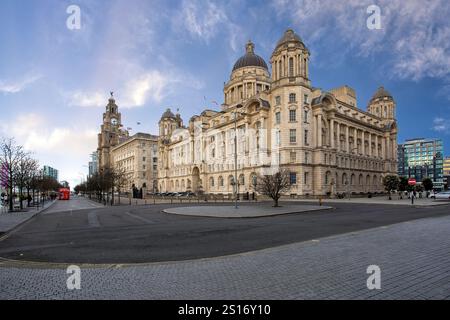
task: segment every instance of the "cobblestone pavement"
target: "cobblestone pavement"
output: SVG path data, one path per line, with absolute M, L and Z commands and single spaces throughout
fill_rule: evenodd
M 443 217 L 422 219 L 369 230 L 335 236 L 231 256 L 191 261 L 137 265 L 118 265 L 81 267 L 81 289 L 69 291 L 66 286 L 67 274 L 64 266 L 46 266 L 24 267 L 6 262 L 0 263 L 0 299 L 450 299 L 450 217 Z M 368 276 L 366 270 L 369 265 L 378 265 L 381 269 L 381 290 L 368 290 L 366 284 Z

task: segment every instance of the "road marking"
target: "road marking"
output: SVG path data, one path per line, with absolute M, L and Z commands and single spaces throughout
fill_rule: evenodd
M 125 212 L 125 214 L 131 217 L 144 222 L 149 224 L 153 224 L 154 222 L 154 221 L 138 216 L 133 214 L 129 212 Z
M 96 213 L 91 211 L 91 212 L 88 213 L 88 223 L 90 228 L 96 228 L 100 227 L 100 224 Z

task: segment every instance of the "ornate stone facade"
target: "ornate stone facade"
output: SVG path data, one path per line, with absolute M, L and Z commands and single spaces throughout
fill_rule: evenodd
M 358 108 L 355 91 L 347 85 L 327 92 L 312 87 L 309 78 L 309 51 L 300 38 L 291 30 L 287 30 L 276 46 L 270 60 L 272 68 L 271 75 L 264 60 L 254 53 L 254 45 L 250 41 L 246 46 L 246 54 L 236 62 L 229 81 L 224 87 L 224 103 L 221 111 L 207 110 L 191 118 L 185 127 L 179 114 L 175 115 L 169 110 L 164 113 L 159 123 L 160 130 L 159 149 L 159 173 L 158 178 L 159 190 L 175 192 L 188 190 L 216 194 L 231 194 L 235 185 L 233 177 L 237 176 L 239 193 L 253 192 L 256 176 L 282 168 L 290 171 L 292 186 L 289 194 L 301 196 L 315 196 L 340 193 L 383 192 L 382 177 L 396 172 L 397 128 L 395 117 L 395 100 L 384 88 L 379 88 L 369 103 L 367 112 Z
M 103 115 L 103 123 L 101 126 L 101 131 L 98 136 L 98 157 L 99 171 L 111 168 L 116 168 L 124 171 L 128 178 L 128 185 L 125 191 L 130 191 L 133 186 L 144 191 L 156 191 L 157 187 L 158 140 L 158 137 L 148 134 L 140 133 L 130 136 L 128 131 L 123 128 L 121 115 L 115 102 L 112 93 L 105 111 Z
M 137 133 L 111 149 L 111 158 L 114 168 L 117 168 L 123 171 L 127 176 L 128 185 L 125 190 L 131 190 L 133 186 L 144 191 L 155 192 L 157 188 L 158 137 L 144 133 Z
M 111 168 L 111 148 L 117 145 L 121 142 L 128 138 L 129 134 L 128 131 L 122 129 L 121 114 L 118 110 L 118 106 L 117 106 L 113 97 L 113 93 L 111 93 L 111 96 L 106 107 L 106 111 L 103 115 L 103 123 L 101 126 L 101 131 L 98 135 L 98 147 L 97 151 L 98 157 L 98 167 L 99 171 Z

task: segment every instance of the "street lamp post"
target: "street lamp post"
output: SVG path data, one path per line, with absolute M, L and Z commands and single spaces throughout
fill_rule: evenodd
M 237 198 L 237 188 L 238 184 L 237 175 L 237 111 L 235 108 L 234 115 L 235 133 L 234 141 L 235 153 L 235 176 L 234 181 L 235 187 L 234 185 L 235 199 L 235 209 L 238 209 Z

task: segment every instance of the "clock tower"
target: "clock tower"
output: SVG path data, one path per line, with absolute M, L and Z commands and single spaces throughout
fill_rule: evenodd
M 128 132 L 126 130 L 122 130 L 121 115 L 118 111 L 118 107 L 113 96 L 113 92 L 111 92 L 111 97 L 110 97 L 106 106 L 106 111 L 103 115 L 103 123 L 101 126 L 101 131 L 98 135 L 98 156 L 99 170 L 101 171 L 107 169 L 109 169 L 111 164 L 110 153 L 111 148 L 117 145 L 122 141 L 129 136 Z

